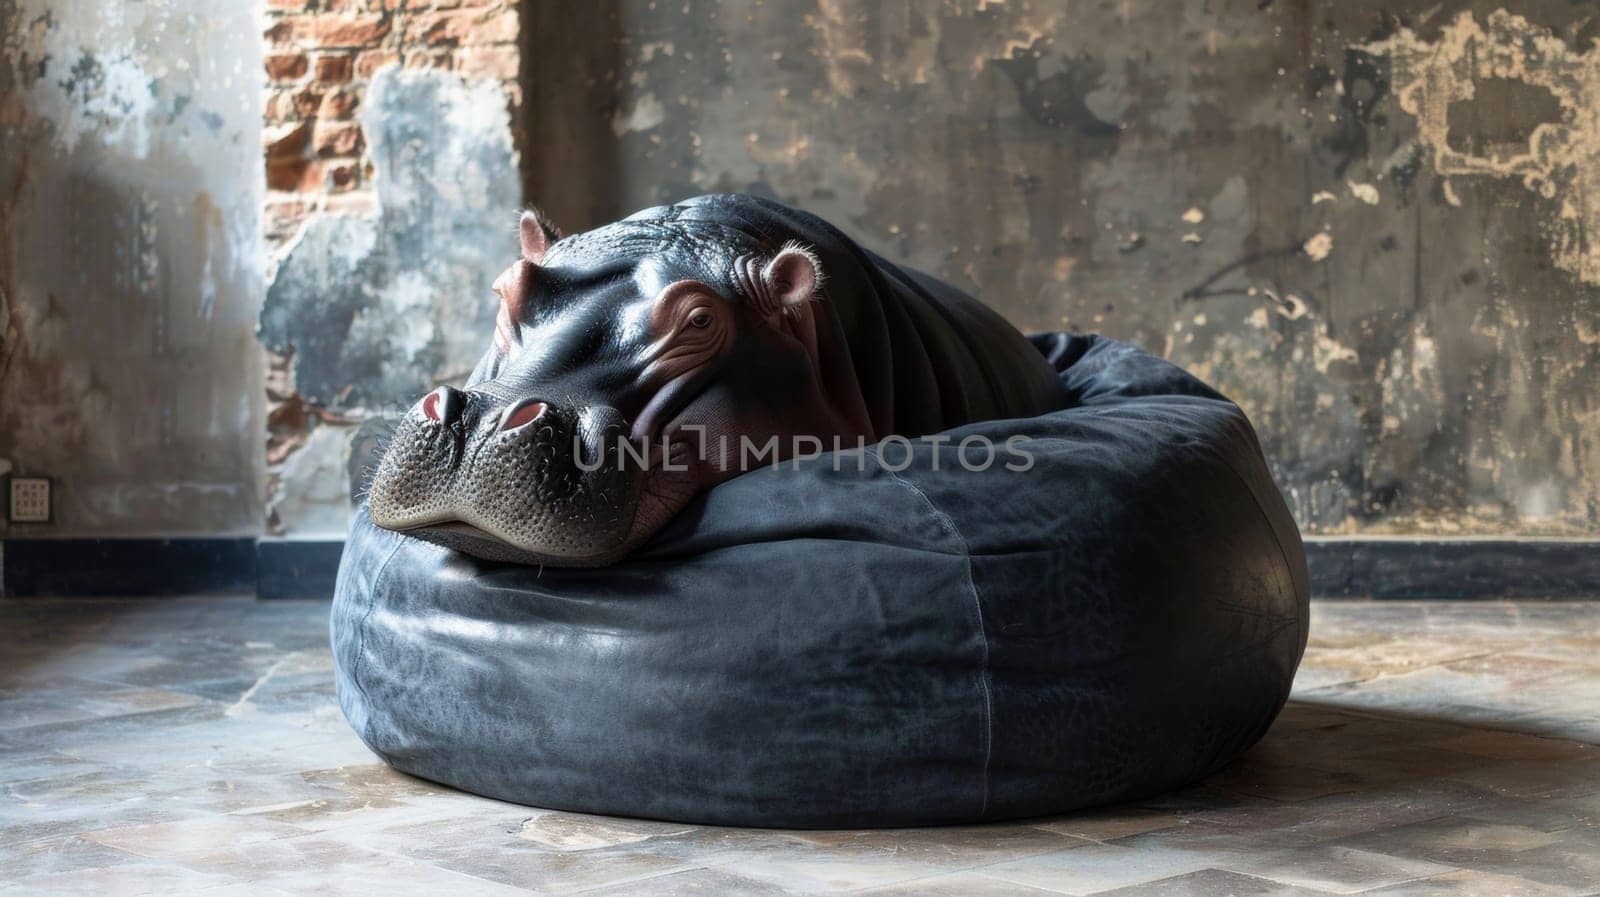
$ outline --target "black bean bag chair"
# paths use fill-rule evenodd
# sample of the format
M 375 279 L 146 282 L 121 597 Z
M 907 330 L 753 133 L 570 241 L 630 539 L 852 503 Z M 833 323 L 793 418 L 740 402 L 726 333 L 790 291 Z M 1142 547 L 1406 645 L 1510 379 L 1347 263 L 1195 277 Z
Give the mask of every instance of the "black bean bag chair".
M 380 529 L 358 513 L 342 562 L 331 622 L 340 706 L 363 740 L 394 768 L 486 796 L 548 808 L 719 824 L 797 827 L 866 827 L 968 822 L 1045 814 L 1144 797 L 1191 783 L 1226 765 L 1261 737 L 1285 701 L 1307 638 L 1307 576 L 1301 540 L 1243 413 L 1213 390 L 1171 364 L 1107 338 L 1053 334 L 1033 338 L 1071 392 L 1070 408 L 1033 419 L 969 424 L 944 443 L 883 444 L 834 463 L 831 456 L 747 473 L 706 493 L 636 556 L 608 569 L 559 569 L 488 563 Z M 1029 437 L 1032 469 L 972 471 L 956 457 L 962 437 Z

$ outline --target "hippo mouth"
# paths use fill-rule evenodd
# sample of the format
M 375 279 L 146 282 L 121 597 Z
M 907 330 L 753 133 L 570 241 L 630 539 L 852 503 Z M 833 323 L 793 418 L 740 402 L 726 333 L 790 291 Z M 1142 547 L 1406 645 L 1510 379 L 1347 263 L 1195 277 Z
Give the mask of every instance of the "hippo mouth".
M 615 552 L 597 554 L 590 557 L 570 557 L 554 558 L 526 549 L 477 526 L 460 521 L 449 521 L 395 530 L 402 534 L 438 545 L 445 548 L 485 560 L 527 565 L 578 566 L 600 566 L 608 563 Z

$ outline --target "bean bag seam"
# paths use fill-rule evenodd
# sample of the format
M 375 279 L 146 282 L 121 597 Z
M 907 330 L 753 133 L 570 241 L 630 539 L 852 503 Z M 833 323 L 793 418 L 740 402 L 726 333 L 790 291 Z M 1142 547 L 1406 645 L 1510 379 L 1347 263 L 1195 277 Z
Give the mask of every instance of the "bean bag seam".
M 969 543 L 952 519 L 931 500 L 924 491 L 894 470 L 884 466 L 884 470 L 897 482 L 910 489 L 960 543 L 965 564 L 967 591 L 972 595 L 982 650 L 980 681 L 982 685 L 984 700 L 984 762 L 982 782 L 982 799 L 979 816 L 987 815 L 990 794 L 990 772 L 993 750 L 993 709 L 990 677 L 990 643 L 984 620 L 982 600 L 975 582 Z M 881 465 L 883 459 L 874 452 Z
M 390 564 L 406 544 L 402 538 L 395 540 L 395 546 L 374 573 L 372 579 L 372 595 L 365 612 L 357 625 L 357 640 L 355 657 L 351 666 L 350 681 L 361 695 L 364 704 L 371 705 L 370 698 L 360 680 L 362 662 L 366 655 L 365 644 L 368 630 L 367 623 L 376 611 L 378 602 L 378 584 Z M 373 749 L 387 760 L 386 753 Z M 363 732 L 362 736 L 365 741 L 367 733 Z
M 1279 550 L 1291 589 L 1298 591 L 1299 584 L 1295 575 L 1295 566 L 1292 562 L 1279 529 L 1254 486 L 1237 468 L 1229 458 L 1223 456 L 1219 458 L 1224 468 L 1228 470 L 1250 496 L 1257 511 L 1265 523 L 1274 540 L 1274 544 Z M 1249 427 L 1248 420 L 1235 403 L 1230 402 L 1237 414 L 1237 422 L 1241 423 L 1253 436 L 1253 430 Z
M 1221 457 L 1221 464 L 1241 485 L 1249 496 L 1271 535 L 1283 561 L 1283 569 L 1291 592 L 1299 593 L 1301 584 L 1296 574 L 1296 567 L 1291 558 L 1278 527 L 1255 488 L 1228 457 Z M 1286 625 L 1294 627 L 1297 642 L 1301 645 L 1296 662 L 1303 656 L 1309 621 L 1308 616 L 1301 614 L 1291 614 Z M 1255 739 L 1251 743 L 1259 740 L 1288 699 L 1289 694 L 1286 688 L 1277 707 L 1267 717 L 1267 725 L 1260 727 Z M 1253 437 L 1253 432 L 1243 411 L 1232 401 L 1239 421 Z M 1281 627 L 1273 632 L 1274 637 L 1282 631 Z M 1297 606 L 1304 607 L 1302 603 L 1297 600 Z M 1292 671 L 1289 679 L 1292 684 L 1293 678 Z

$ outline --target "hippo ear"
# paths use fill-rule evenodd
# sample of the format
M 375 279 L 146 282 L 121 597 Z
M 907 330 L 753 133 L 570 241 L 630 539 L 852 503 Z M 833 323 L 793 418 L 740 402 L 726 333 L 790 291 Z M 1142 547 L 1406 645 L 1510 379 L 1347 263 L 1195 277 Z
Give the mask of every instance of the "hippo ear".
M 559 230 L 545 220 L 541 213 L 536 210 L 528 210 L 522 214 L 519 226 L 520 243 L 524 258 L 535 264 L 541 264 L 550 245 L 560 238 Z
M 823 277 L 820 262 L 813 252 L 798 243 L 790 242 L 761 271 L 763 292 L 770 298 L 774 310 L 794 308 L 814 298 L 820 289 Z

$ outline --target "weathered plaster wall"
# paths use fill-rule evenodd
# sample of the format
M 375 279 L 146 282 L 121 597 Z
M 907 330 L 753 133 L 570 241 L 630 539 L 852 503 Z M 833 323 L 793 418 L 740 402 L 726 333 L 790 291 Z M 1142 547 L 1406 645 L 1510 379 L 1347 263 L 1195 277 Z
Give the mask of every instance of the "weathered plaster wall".
M 712 189 L 769 193 L 831 217 L 881 252 L 931 270 L 977 293 L 1025 328 L 1096 330 L 1152 347 L 1214 381 L 1248 410 L 1301 523 L 1314 534 L 1600 534 L 1600 252 L 1593 243 L 1600 203 L 1600 9 L 1566 0 L 1503 2 L 1246 0 L 925 3 L 872 0 L 775 0 L 751 6 L 628 0 L 545 12 L 522 39 L 536 66 L 527 92 L 528 196 L 573 230 L 637 207 Z
M 256 0 L 0 0 L 0 346 L 0 468 L 58 477 L 55 526 L 0 528 L 0 537 L 252 533 L 260 530 L 261 367 L 252 329 L 260 302 L 260 47 Z

